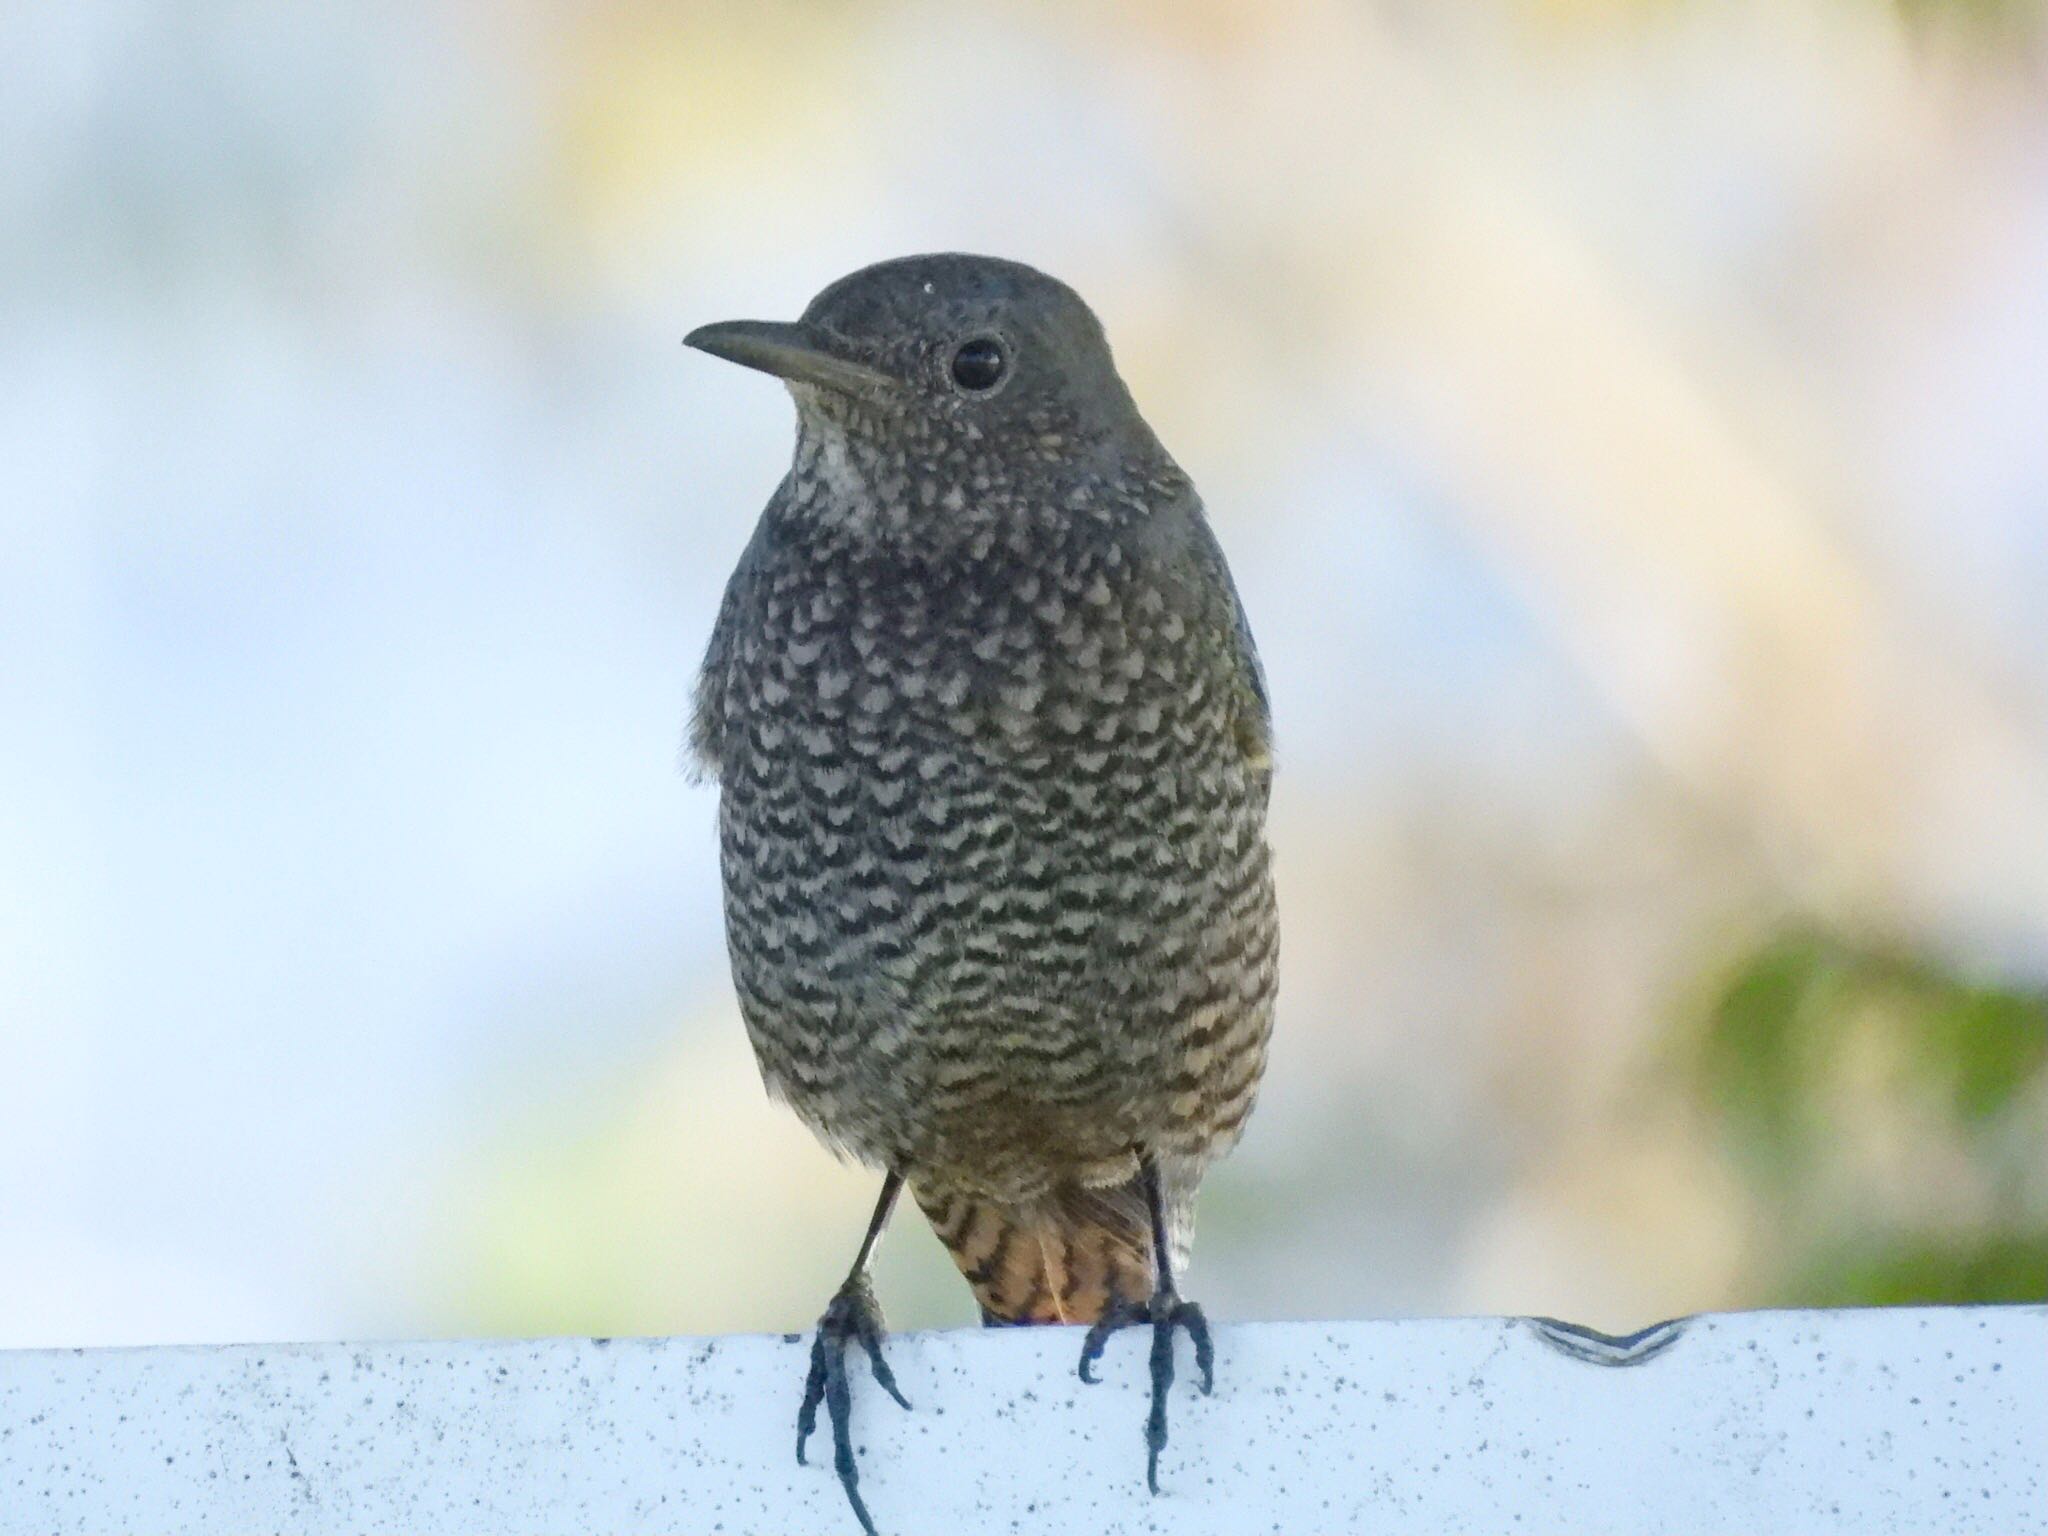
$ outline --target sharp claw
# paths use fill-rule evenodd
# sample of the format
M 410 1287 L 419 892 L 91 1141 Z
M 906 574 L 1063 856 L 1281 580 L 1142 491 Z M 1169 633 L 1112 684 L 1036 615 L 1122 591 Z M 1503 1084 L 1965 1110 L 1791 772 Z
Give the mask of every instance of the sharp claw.
M 1150 1493 L 1158 1494 L 1157 1470 L 1159 1455 L 1167 1441 L 1166 1405 L 1175 1372 L 1173 1352 L 1174 1328 L 1178 1320 L 1179 1306 L 1165 1304 L 1165 1298 L 1157 1298 L 1152 1309 L 1153 1334 L 1150 1355 L 1151 1399 L 1146 1428 L 1148 1455 L 1147 1481 Z
M 912 1405 L 898 1388 L 888 1368 L 875 1358 L 873 1373 L 876 1381 L 903 1410 L 911 1410 Z
M 909 1410 L 912 1406 L 900 1390 L 883 1353 L 880 1333 L 863 1318 L 859 1338 L 869 1360 L 873 1378 L 902 1409 Z
M 796 1454 L 799 1464 L 806 1464 L 806 1442 L 815 1428 L 817 1411 L 825 1395 L 828 1369 L 824 1327 L 822 1323 L 813 1343 L 811 1361 L 798 1417 Z
M 1175 1376 L 1173 1337 L 1176 1328 L 1185 1328 L 1193 1344 L 1202 1392 L 1207 1395 L 1213 1391 L 1214 1350 L 1205 1317 L 1197 1303 L 1184 1302 L 1171 1292 L 1161 1292 L 1145 1307 L 1115 1302 L 1089 1330 L 1083 1345 L 1078 1370 L 1082 1382 L 1094 1385 L 1098 1379 L 1091 1371 L 1115 1331 L 1134 1322 L 1149 1321 L 1153 1331 L 1149 1355 L 1150 1403 L 1144 1432 L 1147 1448 L 1147 1486 L 1153 1494 L 1159 1493 L 1158 1462 L 1167 1441 L 1167 1403 Z
M 867 1536 L 877 1536 L 876 1529 L 857 1488 L 858 1474 L 850 1434 L 850 1391 L 845 1375 L 843 1355 L 836 1355 L 829 1367 L 825 1392 L 825 1402 L 833 1433 L 835 1470 L 851 1506 Z
M 1085 1338 L 1078 1366 L 1078 1376 L 1086 1384 L 1098 1384 L 1100 1378 L 1090 1373 L 1092 1368 L 1101 1358 L 1111 1335 L 1119 1329 L 1141 1319 L 1147 1313 L 1132 1304 L 1116 1301 L 1109 1304 L 1101 1318 L 1091 1325 Z
M 1201 1391 L 1206 1395 L 1212 1394 L 1214 1381 L 1214 1350 L 1206 1319 L 1199 1306 L 1192 1303 L 1182 1303 L 1176 1309 L 1176 1320 L 1186 1326 L 1194 1346 L 1197 1367 L 1201 1374 Z
M 882 1336 L 871 1293 L 851 1282 L 834 1297 L 821 1318 L 814 1339 L 810 1367 L 798 1416 L 797 1460 L 804 1464 L 806 1440 L 816 1428 L 818 1409 L 823 1404 L 832 1432 L 834 1469 L 865 1536 L 877 1536 L 876 1529 L 858 1489 L 858 1470 L 851 1437 L 851 1396 L 845 1361 L 848 1346 L 857 1340 L 868 1357 L 874 1379 L 905 1409 L 910 1408 L 882 1354 Z
M 1099 1378 L 1091 1372 L 1106 1346 L 1108 1333 L 1101 1322 L 1092 1325 L 1085 1339 L 1078 1367 L 1078 1374 L 1083 1383 L 1092 1385 L 1099 1383 Z

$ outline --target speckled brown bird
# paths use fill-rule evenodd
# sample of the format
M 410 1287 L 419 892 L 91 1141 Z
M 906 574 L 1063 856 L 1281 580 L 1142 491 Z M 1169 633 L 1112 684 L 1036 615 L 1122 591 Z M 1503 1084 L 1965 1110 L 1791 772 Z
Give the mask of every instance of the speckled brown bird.
M 1147 1478 L 1156 1492 L 1175 1328 L 1190 1331 L 1207 1391 L 1212 1361 L 1204 1319 L 1176 1290 L 1203 1170 L 1239 1139 L 1263 1070 L 1276 986 L 1277 927 L 1265 826 L 1271 774 L 1269 709 L 1260 664 L 1228 570 L 1193 487 L 1137 412 L 1094 314 L 1070 288 L 1026 266 L 989 258 L 937 254 L 881 263 L 828 286 L 793 324 L 728 321 L 692 332 L 689 345 L 786 379 L 799 413 L 795 457 L 731 577 L 701 674 L 692 734 L 696 756 L 718 780 L 727 937 L 741 1008 L 766 1081 L 828 1145 L 884 1173 L 883 1191 L 853 1269 L 821 1320 L 799 1423 L 799 1458 L 822 1401 L 832 1422 L 837 1470 L 864 1528 L 874 1530 L 856 1486 L 844 1355 L 857 1342 L 897 1401 L 867 1269 L 872 1248 L 905 1184 L 952 1253 L 990 1323 L 1088 1322 L 1083 1379 L 1114 1328 L 1146 1320 L 1154 1330 Z

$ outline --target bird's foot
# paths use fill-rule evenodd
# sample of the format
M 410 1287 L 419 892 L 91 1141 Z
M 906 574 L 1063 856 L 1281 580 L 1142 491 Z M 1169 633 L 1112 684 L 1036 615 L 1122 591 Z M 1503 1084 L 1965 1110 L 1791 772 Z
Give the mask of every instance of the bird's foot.
M 875 1526 L 858 1491 L 858 1476 L 850 1433 L 850 1391 L 846 1370 L 846 1354 L 857 1343 L 867 1354 L 875 1381 L 904 1409 L 910 1408 L 882 1354 L 883 1319 L 865 1274 L 851 1277 L 833 1298 L 821 1318 L 813 1342 L 809 1372 L 798 1416 L 797 1460 L 805 1462 L 805 1444 L 815 1427 L 821 1401 L 827 1411 L 834 1445 L 834 1467 L 853 1510 L 867 1536 L 877 1536 Z
M 1173 1341 L 1175 1329 L 1184 1327 L 1192 1340 L 1204 1395 L 1212 1392 L 1214 1353 L 1206 1318 L 1198 1304 L 1186 1301 L 1170 1290 L 1157 1291 L 1146 1305 L 1116 1300 L 1088 1330 L 1079 1364 L 1079 1376 L 1089 1385 L 1098 1380 L 1091 1372 L 1112 1334 L 1123 1327 L 1149 1321 L 1153 1330 L 1150 1357 L 1151 1399 L 1145 1434 L 1148 1453 L 1147 1480 L 1151 1493 L 1159 1492 L 1157 1472 L 1159 1456 L 1167 1441 L 1166 1403 L 1175 1375 Z

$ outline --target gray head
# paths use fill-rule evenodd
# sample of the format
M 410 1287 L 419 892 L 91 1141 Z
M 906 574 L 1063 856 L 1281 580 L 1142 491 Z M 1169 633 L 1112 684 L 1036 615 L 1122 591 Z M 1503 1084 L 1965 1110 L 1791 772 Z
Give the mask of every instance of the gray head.
M 826 287 L 794 323 L 735 321 L 702 326 L 685 338 L 688 346 L 786 379 L 798 404 L 802 433 L 836 438 L 890 457 L 907 450 L 931 468 L 1021 454 L 1076 463 L 1104 450 L 1147 460 L 1161 453 L 1116 372 L 1102 327 L 1088 306 L 1067 286 L 1025 265 L 988 257 L 942 254 L 899 258 L 862 269 Z

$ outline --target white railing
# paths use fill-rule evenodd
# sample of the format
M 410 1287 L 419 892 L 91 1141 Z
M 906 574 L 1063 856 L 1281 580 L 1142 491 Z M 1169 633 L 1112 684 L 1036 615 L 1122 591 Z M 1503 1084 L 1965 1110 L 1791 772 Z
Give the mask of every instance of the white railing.
M 890 1353 L 914 1412 L 902 1412 L 853 1367 L 862 1487 L 883 1536 L 986 1532 L 1358 1533 L 1940 1533 L 2048 1534 L 2048 1307 L 1706 1315 L 1617 1340 L 1531 1319 L 1219 1326 L 1215 1396 L 1176 1386 L 1159 1498 L 1143 1489 L 1144 1341 L 1127 1332 L 1112 1343 L 1099 1387 L 1075 1380 L 1078 1329 L 974 1331 L 901 1335 Z M 842 1533 L 857 1531 L 817 1440 L 809 1468 L 795 1465 L 793 1422 L 808 1346 L 796 1336 L 0 1352 L 0 1533 L 348 1533 Z

